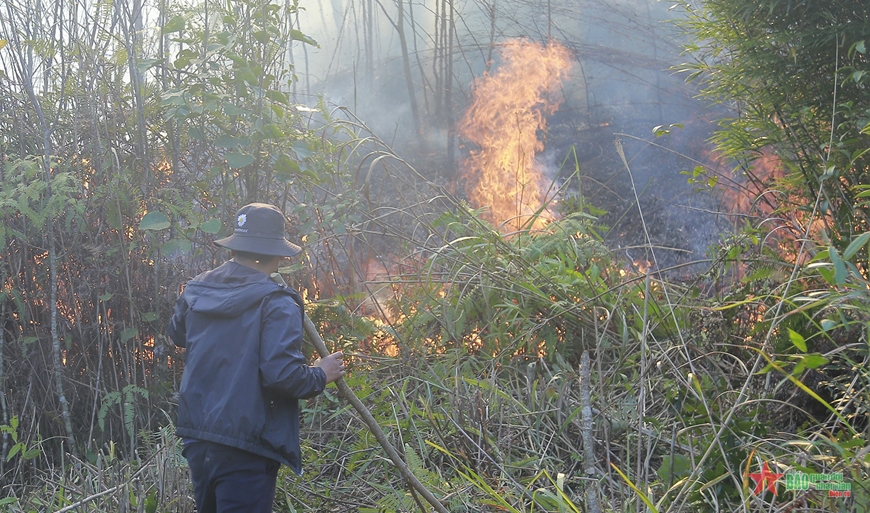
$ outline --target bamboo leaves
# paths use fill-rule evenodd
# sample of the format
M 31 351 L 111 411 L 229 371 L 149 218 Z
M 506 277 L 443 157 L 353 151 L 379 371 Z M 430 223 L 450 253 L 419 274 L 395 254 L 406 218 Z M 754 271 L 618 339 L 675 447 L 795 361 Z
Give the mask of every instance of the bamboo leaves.
M 6 455 L 6 462 L 10 461 L 16 456 L 20 455 L 22 459 L 29 460 L 38 457 L 41 453 L 39 446 L 29 447 L 25 441 L 19 439 L 19 420 L 17 416 L 10 417 L 9 424 L 0 425 L 0 431 L 4 436 L 8 435 L 13 443 Z
M 410 318 L 407 327 L 432 333 L 437 324 L 440 343 L 450 346 L 462 346 L 487 354 L 541 353 L 552 354 L 560 351 L 573 356 L 579 348 L 580 341 L 568 336 L 593 323 L 584 304 L 586 298 L 606 295 L 613 272 L 607 251 L 598 241 L 589 235 L 588 220 L 572 216 L 551 224 L 545 232 L 533 234 L 522 233 L 511 238 L 506 238 L 482 224 L 463 222 L 457 214 L 446 213 L 436 220 L 436 226 L 443 226 L 453 237 L 429 260 L 428 275 L 434 277 L 430 287 L 433 297 Z
M 319 43 L 315 40 L 301 31 L 296 29 L 290 30 L 290 38 L 293 40 L 300 41 L 305 43 L 319 48 Z

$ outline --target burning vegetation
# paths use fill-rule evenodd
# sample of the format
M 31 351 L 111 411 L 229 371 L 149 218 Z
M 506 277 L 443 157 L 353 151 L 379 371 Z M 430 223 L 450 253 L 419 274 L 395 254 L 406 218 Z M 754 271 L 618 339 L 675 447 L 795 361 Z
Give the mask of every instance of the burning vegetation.
M 0 79 L 0 158 L 0 247 L 0 342 L 4 451 L 0 456 L 1 504 L 15 512 L 44 509 L 49 504 L 114 511 L 131 509 L 193 511 L 171 423 L 184 353 L 167 343 L 164 326 L 180 283 L 226 257 L 210 245 L 238 204 L 254 196 L 284 208 L 309 257 L 285 272 L 305 294 L 306 310 L 333 348 L 345 350 L 355 366 L 347 382 L 367 398 L 379 423 L 399 441 L 410 466 L 452 510 L 593 511 L 584 498 L 597 491 L 610 512 L 643 509 L 638 493 L 668 511 L 828 509 L 822 498 L 805 495 L 786 499 L 751 494 L 740 474 L 766 458 L 778 473 L 791 464 L 840 473 L 865 486 L 870 395 L 866 389 L 868 302 L 866 224 L 803 253 L 837 218 L 802 210 L 787 218 L 803 197 L 769 191 L 766 178 L 791 173 L 779 160 L 758 159 L 751 203 L 732 202 L 742 223 L 750 208 L 762 218 L 719 261 L 754 258 L 761 269 L 736 275 L 737 285 L 708 302 L 694 277 L 671 284 L 649 250 L 662 240 L 682 254 L 695 254 L 690 222 L 668 227 L 644 205 L 647 182 L 673 193 L 679 166 L 649 158 L 648 147 L 627 153 L 640 189 L 631 192 L 612 166 L 580 165 L 616 200 L 607 220 L 593 215 L 582 199 L 562 202 L 559 216 L 549 210 L 553 194 L 541 155 L 560 129 L 566 147 L 579 140 L 596 159 L 614 158 L 606 118 L 567 123 L 562 88 L 580 46 L 520 39 L 502 43 L 496 65 L 477 80 L 457 133 L 468 143 L 460 174 L 468 201 L 496 230 L 427 177 L 409 185 L 414 169 L 361 122 L 344 110 L 294 109 L 288 93 L 256 79 L 279 76 L 292 65 L 263 63 L 260 51 L 230 53 L 233 45 L 267 43 L 272 26 L 247 39 L 177 23 L 181 17 L 167 21 L 167 34 L 184 32 L 186 52 L 121 67 L 101 54 L 86 55 L 98 81 L 122 68 L 121 78 L 95 83 L 112 105 L 141 111 L 137 122 L 91 105 L 94 88 L 73 80 L 42 98 L 56 124 L 52 170 L 70 176 L 66 190 L 56 181 L 48 197 L 40 162 L 47 135 L 38 131 L 29 97 Z M 307 477 L 280 481 L 284 497 L 307 497 L 309 510 L 410 511 L 419 506 L 347 409 L 328 394 L 305 405 Z M 46 71 L 75 78 L 75 55 L 36 52 Z M 828 400 L 819 414 L 794 405 L 801 380 Z M 230 31 L 242 26 L 227 9 L 259 7 L 247 0 L 213 6 Z M 576 365 L 582 354 L 593 355 L 593 378 L 579 378 Z M 122 74 L 139 70 L 148 86 L 134 92 Z M 809 228 L 787 238 L 780 219 Z M 187 63 L 195 54 L 215 58 L 216 67 Z M 648 221 L 651 229 L 639 243 L 630 232 Z M 847 191 L 862 209 L 870 190 Z M 670 182 L 652 174 L 651 167 L 675 171 Z M 852 53 L 857 67 L 866 54 L 855 42 Z M 592 403 L 595 423 L 578 420 Z M 755 259 L 759 239 L 772 250 Z M 177 81 L 162 67 L 174 58 Z M 139 50 L 131 40 L 120 62 Z M 865 89 L 870 72 L 851 80 Z M 82 55 L 101 46 L 80 43 Z M 841 184 L 831 169 L 826 184 Z M 870 153 L 842 152 L 854 160 Z M 580 398 L 579 383 L 593 387 Z M 317 493 L 328 478 L 330 494 Z M 582 428 L 585 454 L 577 453 Z M 372 487 L 374 473 L 388 477 Z M 603 195 L 588 194 L 597 207 Z
M 545 208 L 552 195 L 541 165 L 534 157 L 544 149 L 547 123 L 546 116 L 556 112 L 562 97 L 559 86 L 571 66 L 571 54 L 565 47 L 554 41 L 546 45 L 523 39 L 506 42 L 500 47 L 501 65 L 494 71 L 483 75 L 474 82 L 472 102 L 459 124 L 459 134 L 473 145 L 460 167 L 466 180 L 466 195 L 475 208 L 487 207 L 485 217 L 502 231 L 516 231 L 528 225 L 539 228 L 554 215 Z

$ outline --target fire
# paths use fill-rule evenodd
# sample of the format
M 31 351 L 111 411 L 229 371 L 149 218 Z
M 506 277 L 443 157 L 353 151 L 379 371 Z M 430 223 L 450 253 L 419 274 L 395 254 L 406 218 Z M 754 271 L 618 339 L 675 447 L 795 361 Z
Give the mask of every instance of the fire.
M 793 263 L 798 256 L 797 252 L 800 240 L 809 223 L 809 233 L 816 240 L 822 240 L 827 224 L 831 222 L 830 213 L 824 211 L 811 220 L 807 212 L 798 208 L 784 208 L 789 214 L 783 215 L 783 206 L 803 205 L 805 200 L 798 192 L 794 191 L 786 179 L 786 166 L 772 150 L 766 148 L 761 155 L 751 163 L 751 172 L 745 180 L 736 182 L 723 193 L 724 206 L 729 213 L 753 215 L 760 219 L 769 235 L 765 237 L 766 243 L 787 261 Z M 743 277 L 743 269 L 738 269 L 738 278 Z M 808 255 L 802 255 L 801 259 L 806 259 Z
M 570 68 L 570 53 L 565 47 L 553 42 L 545 46 L 528 40 L 515 40 L 505 43 L 501 48 L 502 65 L 492 73 L 486 73 L 475 81 L 473 102 L 459 124 L 459 134 L 477 146 L 462 163 L 468 199 L 475 208 L 489 207 L 488 220 L 501 228 L 519 229 L 528 224 L 549 198 L 544 184 L 542 167 L 535 159 L 535 155 L 544 149 L 544 141 L 538 136 L 546 131 L 546 116 L 555 112 L 562 100 L 558 87 Z M 540 228 L 546 221 L 550 213 L 544 212 L 532 224 L 531 228 Z
M 724 205 L 728 212 L 744 214 L 753 213 L 766 217 L 771 216 L 778 206 L 776 195 L 763 194 L 770 188 L 772 183 L 782 179 L 785 175 L 785 167 L 775 154 L 768 150 L 762 153 L 760 157 L 752 162 L 752 168 L 751 179 L 746 179 L 736 183 L 725 191 L 723 197 Z M 708 159 L 716 163 L 717 168 L 723 166 L 721 156 L 711 151 Z
M 380 259 L 371 258 L 363 264 L 362 272 L 366 291 L 365 298 L 360 306 L 361 313 L 374 318 L 383 318 L 389 322 L 395 322 L 389 302 L 396 298 L 398 292 L 391 282 L 392 274 Z
M 361 282 L 364 300 L 356 307 L 359 313 L 373 320 L 390 324 L 398 323 L 405 319 L 406 314 L 395 307 L 403 295 L 403 284 L 407 282 L 408 276 L 413 277 L 426 265 L 426 261 L 418 255 L 411 255 L 397 260 L 391 254 L 383 257 L 372 257 L 360 263 L 358 277 Z
M 653 268 L 653 263 L 647 259 L 641 258 L 633 260 L 632 265 L 636 270 L 638 274 L 646 274 L 650 272 Z

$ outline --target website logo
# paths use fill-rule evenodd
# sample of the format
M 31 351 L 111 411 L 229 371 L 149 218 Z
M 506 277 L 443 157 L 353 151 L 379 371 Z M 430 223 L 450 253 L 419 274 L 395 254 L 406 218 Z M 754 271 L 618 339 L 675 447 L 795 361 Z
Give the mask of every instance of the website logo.
M 760 473 L 750 473 L 749 477 L 753 479 L 756 483 L 753 493 L 757 495 L 762 493 L 765 488 L 776 496 L 777 494 L 775 484 L 784 474 L 771 472 L 768 464 L 765 460 Z
M 784 473 L 776 473 L 770 470 L 769 464 L 765 460 L 759 472 L 747 474 L 756 483 L 752 493 L 759 495 L 767 491 L 777 495 L 776 483 L 784 481 L 786 491 L 796 492 L 814 490 L 828 492 L 828 497 L 839 497 L 846 498 L 851 497 L 851 483 L 844 481 L 842 473 L 817 474 L 808 474 L 801 471 L 792 471 Z
M 809 474 L 799 471 L 797 472 L 790 472 L 785 475 L 785 483 L 787 491 L 807 491 L 811 489 L 822 491 L 828 491 L 828 497 L 851 497 L 851 483 L 843 481 L 843 477 L 842 473 L 823 474 Z

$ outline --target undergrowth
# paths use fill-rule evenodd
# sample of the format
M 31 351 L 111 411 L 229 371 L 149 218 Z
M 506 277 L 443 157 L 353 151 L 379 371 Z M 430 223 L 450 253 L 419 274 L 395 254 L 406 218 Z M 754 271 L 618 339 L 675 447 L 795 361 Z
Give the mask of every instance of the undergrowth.
M 867 284 L 856 265 L 831 251 L 820 250 L 789 287 L 767 282 L 767 293 L 708 301 L 691 298 L 683 285 L 672 285 L 656 274 L 630 275 L 579 225 L 569 219 L 546 232 L 506 238 L 491 231 L 452 228 L 463 243 L 450 242 L 418 272 L 418 291 L 390 328 L 367 322 L 364 332 L 382 331 L 382 339 L 401 346 L 393 357 L 373 350 L 354 353 L 347 382 L 366 404 L 419 480 L 451 511 L 589 511 L 588 492 L 597 493 L 602 511 L 863 511 L 868 501 L 866 422 L 870 404 L 866 386 Z M 423 502 L 408 488 L 354 412 L 329 390 L 303 407 L 305 474 L 299 478 L 285 469 L 280 476 L 276 505 L 277 511 L 423 511 Z M 155 435 L 140 435 L 140 459 L 119 461 L 109 447 L 88 461 L 72 460 L 56 473 L 35 473 L 28 488 L 8 493 L 2 504 L 9 511 L 66 511 L 80 507 L 95 511 L 192 511 L 190 487 L 178 441 L 167 427 Z M 765 467 L 775 474 L 837 477 L 851 488 L 848 500 L 813 489 L 789 491 L 783 485 L 753 479 Z M 591 355 L 592 462 L 585 461 L 578 362 L 583 351 Z M 313 317 L 329 322 L 332 333 L 354 320 L 330 303 L 310 306 Z M 746 281 L 761 287 L 758 276 Z

